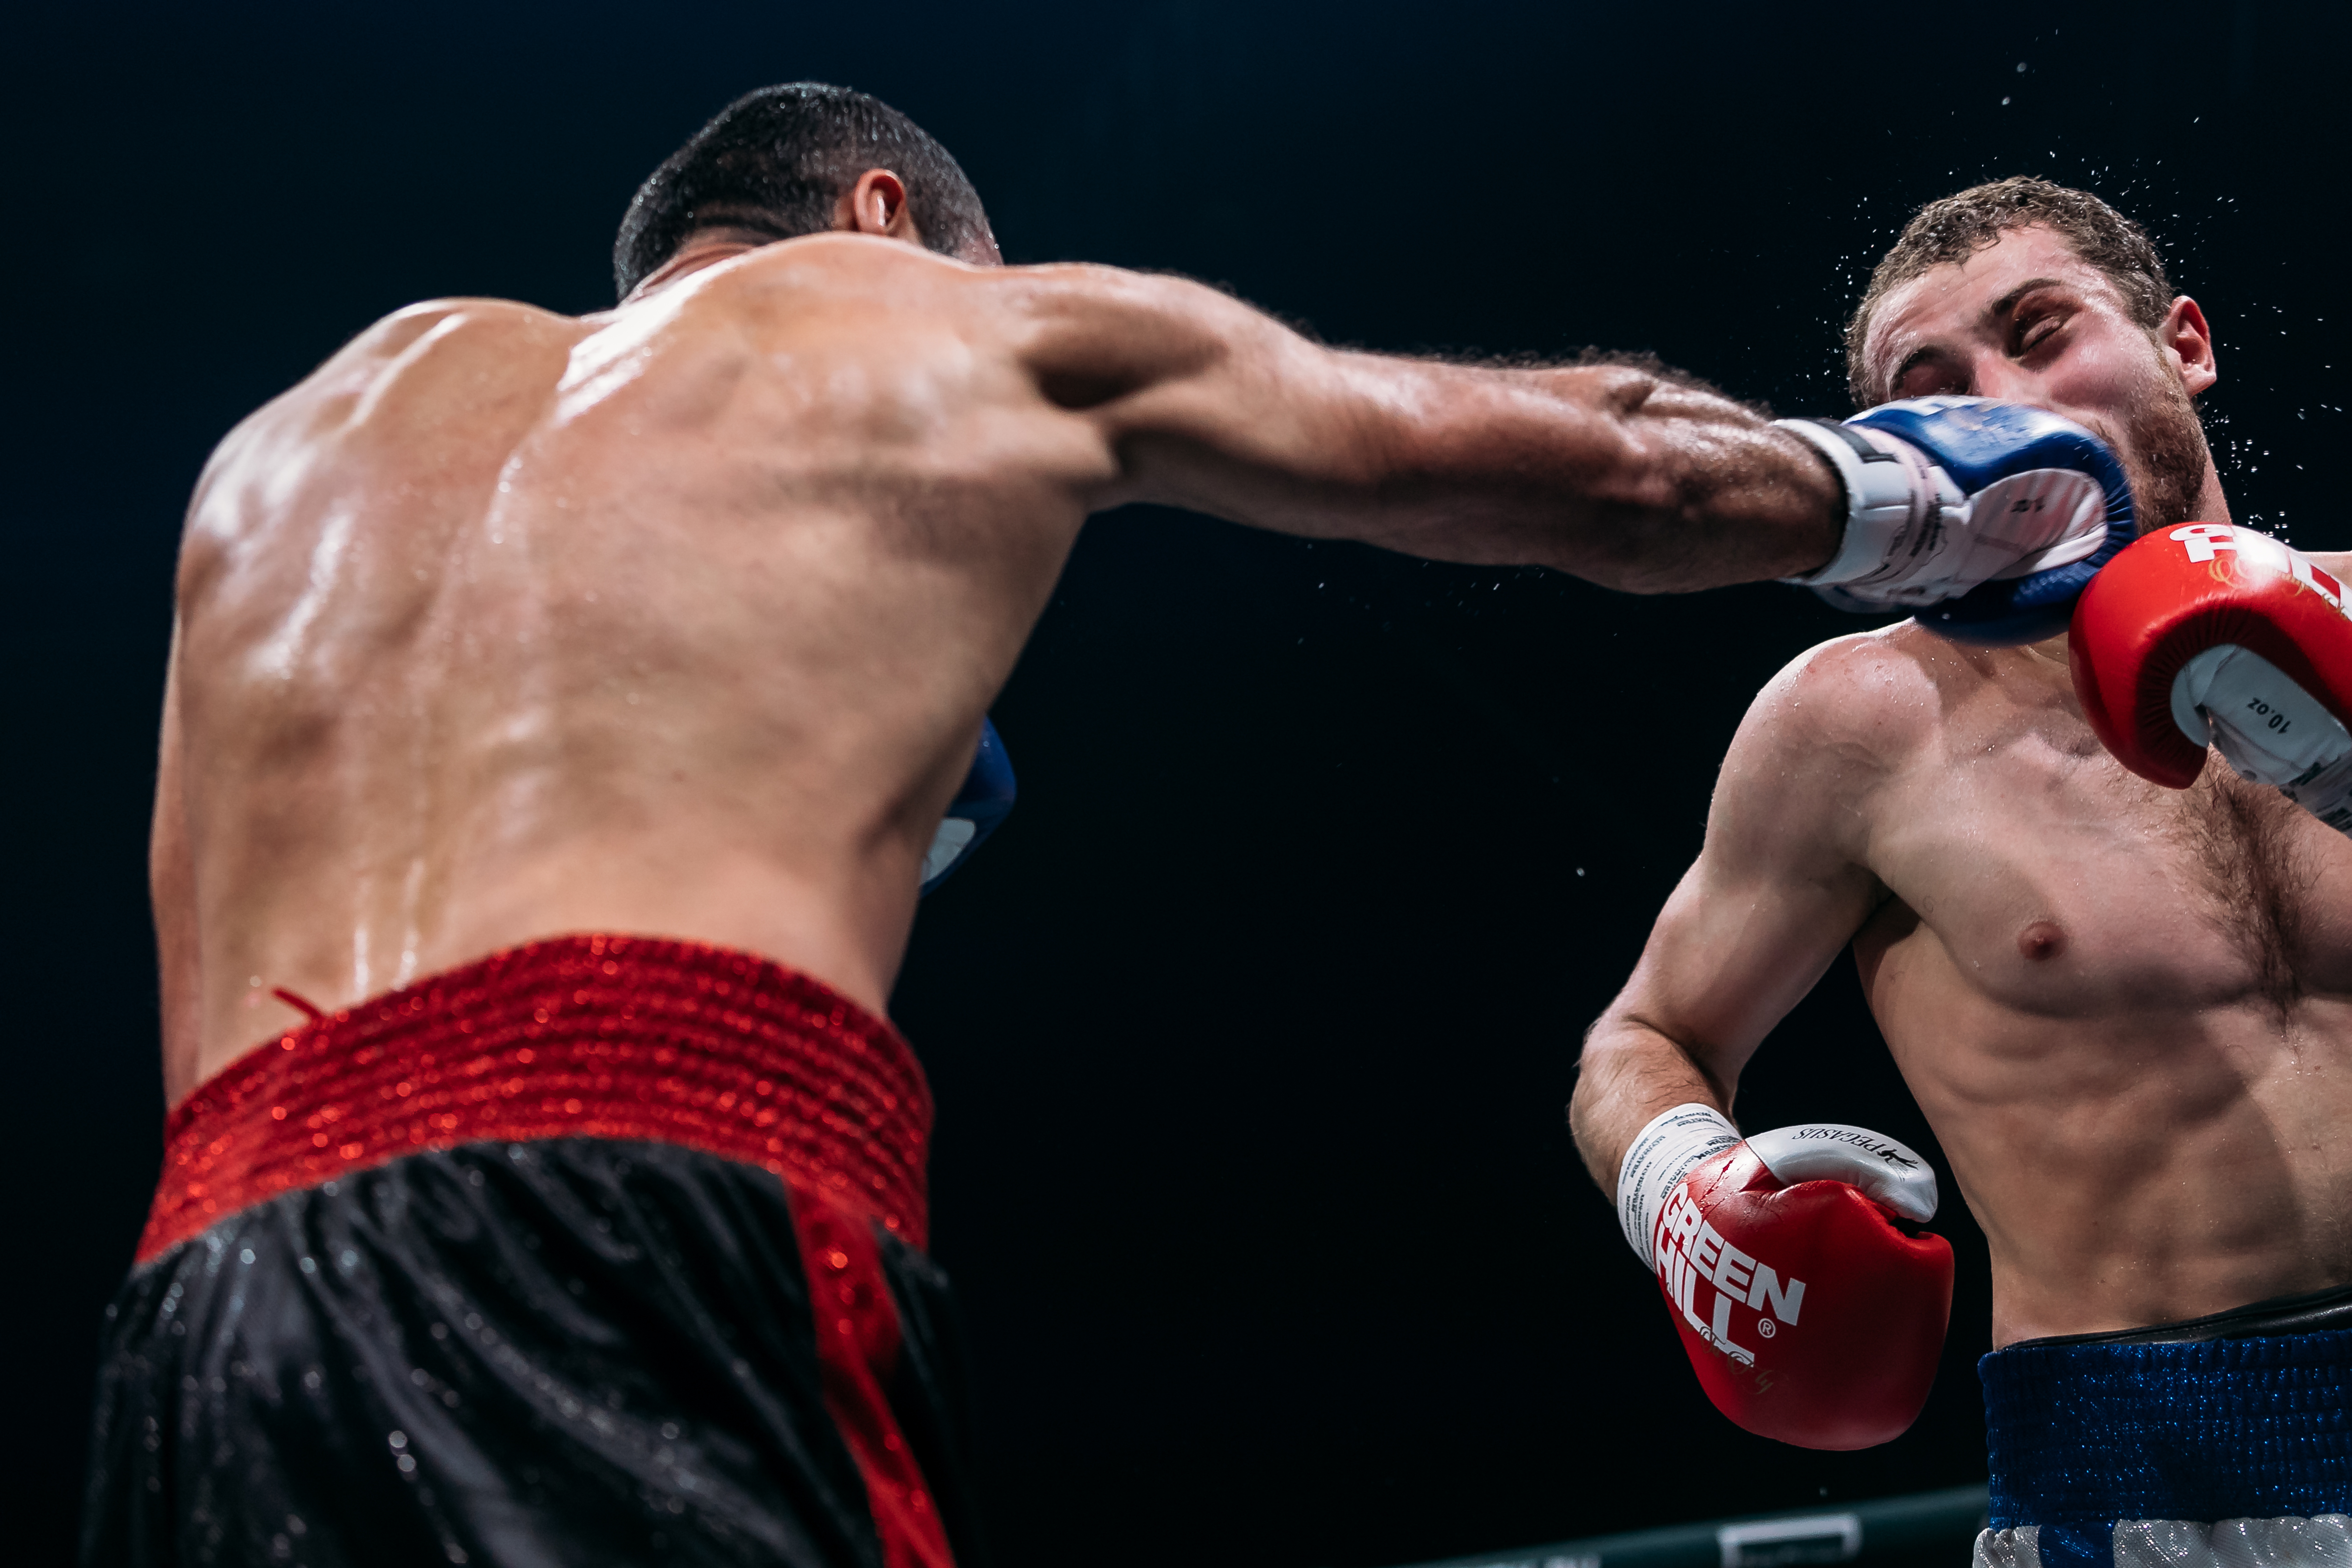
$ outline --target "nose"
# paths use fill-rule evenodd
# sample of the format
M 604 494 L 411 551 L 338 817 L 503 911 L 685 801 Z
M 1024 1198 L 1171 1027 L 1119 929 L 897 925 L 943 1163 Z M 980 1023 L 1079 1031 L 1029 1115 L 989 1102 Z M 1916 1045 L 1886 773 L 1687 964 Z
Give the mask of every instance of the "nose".
M 1969 395 L 2040 405 L 2043 401 L 2040 378 L 2002 353 L 1990 353 L 1976 356 L 1969 367 Z

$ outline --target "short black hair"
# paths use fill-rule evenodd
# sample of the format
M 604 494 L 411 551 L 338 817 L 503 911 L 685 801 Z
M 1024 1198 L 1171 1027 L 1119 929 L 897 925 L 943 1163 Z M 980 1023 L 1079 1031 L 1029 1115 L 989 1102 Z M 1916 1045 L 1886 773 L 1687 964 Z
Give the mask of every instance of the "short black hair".
M 728 105 L 643 183 L 624 216 L 613 252 L 616 291 L 623 297 L 670 258 L 693 231 L 716 225 L 746 228 L 781 239 L 829 230 L 839 200 L 869 168 L 889 168 L 906 185 L 909 209 L 927 247 L 945 255 L 965 254 L 989 244 L 991 232 L 978 194 L 949 152 L 906 116 L 867 94 L 822 83 L 799 82 L 758 89 Z

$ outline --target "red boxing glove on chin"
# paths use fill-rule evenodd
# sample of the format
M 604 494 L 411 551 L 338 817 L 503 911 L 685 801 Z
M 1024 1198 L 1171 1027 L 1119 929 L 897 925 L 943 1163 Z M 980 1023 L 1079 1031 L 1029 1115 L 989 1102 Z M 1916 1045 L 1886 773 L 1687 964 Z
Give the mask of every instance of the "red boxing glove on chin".
M 1931 1219 L 1937 1203 L 1934 1177 L 1923 1159 L 1898 1142 L 1865 1130 L 1828 1123 L 1797 1124 L 1721 1147 L 1736 1132 L 1707 1107 L 1685 1106 L 1665 1113 L 1638 1136 L 1627 1157 L 1637 1207 L 1649 1207 L 1640 1190 L 1664 1196 L 1647 1227 L 1650 1259 L 1699 1382 L 1719 1410 L 1745 1430 L 1801 1447 L 1844 1451 L 1888 1442 L 1913 1424 L 1931 1388 L 1948 1322 L 1954 1268 L 1950 1247 L 1938 1236 L 1909 1233 L 1896 1222 Z M 1718 1126 L 1678 1178 L 1659 1182 L 1701 1136 L 1709 1120 Z M 1621 1175 L 1621 1213 L 1629 1184 Z

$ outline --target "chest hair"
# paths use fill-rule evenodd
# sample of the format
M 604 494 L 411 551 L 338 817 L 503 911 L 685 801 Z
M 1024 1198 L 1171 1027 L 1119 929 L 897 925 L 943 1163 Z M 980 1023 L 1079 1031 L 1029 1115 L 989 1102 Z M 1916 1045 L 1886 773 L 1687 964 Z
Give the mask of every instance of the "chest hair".
M 2254 989 L 2284 1014 L 2304 993 L 2296 967 L 2315 869 L 2295 846 L 2300 809 L 2268 787 L 2242 782 L 2216 757 L 2182 799 L 2181 826 L 2193 854 L 2193 866 L 2212 903 L 2206 915 L 2248 964 Z

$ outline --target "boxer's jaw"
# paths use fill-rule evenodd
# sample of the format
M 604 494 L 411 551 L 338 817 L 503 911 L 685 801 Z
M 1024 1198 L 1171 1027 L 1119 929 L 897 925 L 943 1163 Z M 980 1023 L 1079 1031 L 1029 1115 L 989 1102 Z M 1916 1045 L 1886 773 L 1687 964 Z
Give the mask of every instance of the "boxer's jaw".
M 1874 313 L 1864 358 L 1885 398 L 1947 394 L 2000 398 L 2045 408 L 2089 427 L 2114 447 L 2132 482 L 2142 530 L 2191 519 L 2226 522 L 2230 514 L 2192 400 L 2218 379 L 2210 330 L 2193 299 L 2178 298 L 2153 335 L 2135 322 L 2115 284 L 2048 228 L 2034 226 L 2009 232 L 1960 262 L 1940 266 L 1892 290 Z

